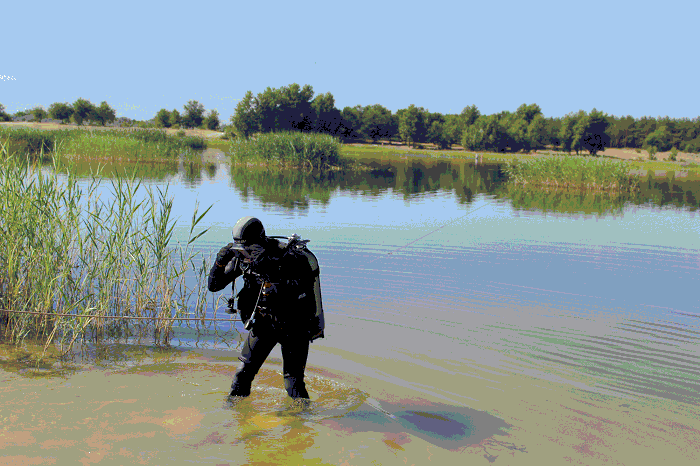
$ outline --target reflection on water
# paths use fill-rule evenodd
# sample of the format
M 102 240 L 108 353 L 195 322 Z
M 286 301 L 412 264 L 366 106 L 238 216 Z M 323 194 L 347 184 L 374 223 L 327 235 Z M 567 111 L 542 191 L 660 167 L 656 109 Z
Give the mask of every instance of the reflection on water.
M 600 193 L 553 190 L 536 190 L 519 186 L 507 185 L 502 163 L 478 163 L 462 160 L 451 161 L 426 159 L 389 161 L 367 159 L 369 171 L 329 171 L 272 170 L 241 165 L 231 166 L 222 162 L 224 157 L 222 151 L 208 150 L 201 161 L 183 160 L 164 160 L 160 162 L 112 162 L 75 160 L 70 162 L 71 170 L 80 177 L 87 177 L 101 168 L 104 176 L 127 173 L 147 182 L 167 181 L 197 190 L 204 181 L 221 181 L 217 176 L 221 170 L 246 202 L 254 198 L 262 204 L 307 211 L 310 201 L 327 205 L 334 192 L 348 192 L 369 197 L 380 196 L 388 192 L 403 194 L 405 199 L 442 192 L 452 192 L 460 204 L 471 203 L 475 194 L 485 193 L 509 200 L 518 208 L 567 213 L 596 213 L 619 212 L 626 203 L 638 205 L 650 203 L 659 206 L 669 205 L 694 211 L 698 208 L 700 195 L 700 181 L 687 179 L 673 171 L 656 176 L 650 172 L 641 180 L 639 193 Z M 46 167 L 51 165 L 50 160 L 44 160 Z

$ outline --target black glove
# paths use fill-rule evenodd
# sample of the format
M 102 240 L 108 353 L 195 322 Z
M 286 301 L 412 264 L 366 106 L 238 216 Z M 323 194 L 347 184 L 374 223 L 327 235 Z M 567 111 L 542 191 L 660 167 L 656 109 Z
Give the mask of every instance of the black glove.
M 216 263 L 219 267 L 223 267 L 227 265 L 236 255 L 236 251 L 232 249 L 234 243 L 230 243 L 223 247 L 219 252 L 216 257 Z

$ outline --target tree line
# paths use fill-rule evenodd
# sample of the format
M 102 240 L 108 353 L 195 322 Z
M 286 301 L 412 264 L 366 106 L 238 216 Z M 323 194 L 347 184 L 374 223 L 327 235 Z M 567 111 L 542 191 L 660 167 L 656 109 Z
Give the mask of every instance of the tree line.
M 65 102 L 58 102 L 51 104 L 48 110 L 40 106 L 27 110 L 19 111 L 12 115 L 6 114 L 4 105 L 0 104 L 0 121 L 11 121 L 13 117 L 21 117 L 27 115 L 33 115 L 36 121 L 40 121 L 47 118 L 51 118 L 65 122 L 74 122 L 81 125 L 85 121 L 93 121 L 103 125 L 107 123 L 114 122 L 116 115 L 115 110 L 105 101 L 101 102 L 99 106 L 95 105 L 87 99 L 79 98 L 72 104 Z
M 47 118 L 59 120 L 65 123 L 71 122 L 80 125 L 84 122 L 93 122 L 103 126 L 116 120 L 116 111 L 104 100 L 98 107 L 88 100 L 83 98 L 79 98 L 71 104 L 66 102 L 57 102 L 50 105 L 48 109 L 38 106 L 28 110 L 19 111 L 11 115 L 6 113 L 4 105 L 0 104 L 0 121 L 10 121 L 15 117 L 20 117 L 32 114 L 37 122 Z M 176 110 L 161 109 L 150 122 L 139 122 L 135 120 L 124 118 L 127 123 L 142 126 L 147 126 L 185 128 L 220 129 L 219 113 L 215 109 L 205 113 L 204 105 L 194 100 L 190 100 L 184 105 L 182 114 Z
M 700 152 L 700 118 L 691 119 L 617 117 L 596 110 L 575 112 L 560 118 L 545 117 L 537 104 L 522 104 L 515 112 L 505 111 L 490 115 L 482 115 L 475 105 L 465 107 L 460 114 L 440 114 L 412 104 L 394 113 L 379 104 L 338 109 L 330 92 L 315 96 L 311 85 L 300 86 L 295 83 L 278 89 L 269 87 L 256 95 L 248 90 L 236 107 L 231 119 L 231 129 L 237 136 L 246 138 L 255 133 L 283 131 L 312 131 L 331 134 L 346 140 L 399 140 L 411 145 L 418 143 L 431 143 L 444 150 L 458 143 L 466 150 L 502 151 L 527 151 L 551 147 L 579 153 L 584 150 L 594 154 L 608 147 L 653 148 L 657 151 L 664 151 L 674 148 L 688 152 Z
M 295 83 L 278 89 L 269 87 L 256 95 L 248 90 L 237 105 L 228 125 L 222 125 L 217 110 L 205 111 L 204 105 L 194 100 L 187 101 L 182 111 L 161 109 L 150 122 L 136 122 L 141 126 L 185 128 L 222 129 L 231 135 L 246 138 L 256 133 L 287 131 L 319 132 L 336 136 L 346 141 L 402 141 L 411 146 L 429 143 L 446 150 L 456 144 L 473 151 L 528 151 L 552 147 L 567 151 L 598 153 L 606 147 L 650 149 L 654 152 L 675 149 L 687 152 L 700 152 L 700 118 L 680 119 L 608 115 L 598 110 L 572 112 L 563 117 L 545 117 L 537 104 L 522 104 L 515 112 L 505 111 L 483 116 L 475 105 L 467 106 L 458 114 L 440 114 L 412 104 L 394 113 L 380 104 L 338 108 L 331 92 L 315 95 L 311 85 L 300 86 Z M 94 121 L 102 125 L 115 120 L 115 110 L 104 101 L 98 106 L 80 97 L 73 104 L 53 103 L 47 111 L 40 107 L 15 113 L 17 117 L 31 113 L 39 120 L 48 117 L 80 124 L 84 121 Z M 11 119 L 0 103 L 0 121 Z

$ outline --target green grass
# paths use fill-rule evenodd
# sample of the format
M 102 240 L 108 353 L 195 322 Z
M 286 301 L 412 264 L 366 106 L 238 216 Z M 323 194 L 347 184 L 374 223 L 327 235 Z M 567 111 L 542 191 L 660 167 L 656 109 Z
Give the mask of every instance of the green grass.
M 125 160 L 157 160 L 165 158 L 175 159 L 181 155 L 191 157 L 198 154 L 197 150 L 205 149 L 207 145 L 203 138 L 170 136 L 164 130 L 150 129 L 116 129 L 94 130 L 77 129 L 63 130 L 45 130 L 26 128 L 0 128 L 0 140 L 7 144 L 9 152 L 22 154 L 57 151 L 60 145 L 60 152 L 68 157 L 73 158 L 109 161 Z
M 97 172 L 86 184 L 78 185 L 77 178 L 68 167 L 60 167 L 60 157 L 53 157 L 54 170 L 47 174 L 31 163 L 29 158 L 10 154 L 4 143 L 0 150 L 0 310 L 41 312 L 37 315 L 0 311 L 1 332 L 9 342 L 19 343 L 29 338 L 46 341 L 46 348 L 55 340 L 68 350 L 78 338 L 117 338 L 153 334 L 156 344 L 167 344 L 171 336 L 174 316 L 183 317 L 189 314 L 187 303 L 191 294 L 206 295 L 184 288 L 184 273 L 194 267 L 190 244 L 204 232 L 194 235 L 194 229 L 204 215 L 193 214 L 188 244 L 177 246 L 173 238 L 172 200 L 166 191 L 141 188 L 134 176 L 110 179 L 112 200 L 100 188 L 102 179 Z M 91 319 L 92 315 L 105 316 L 134 316 L 147 317 L 153 320 Z M 203 302 L 198 300 L 193 312 L 198 317 L 204 314 Z M 199 288 L 203 288 L 205 263 L 199 272 Z M 68 175 L 57 174 L 66 168 Z M 73 317 L 56 316 L 65 313 Z
M 421 149 L 406 149 L 389 146 L 373 145 L 352 145 L 343 145 L 341 149 L 341 156 L 357 162 L 361 162 L 366 159 L 385 159 L 420 158 L 434 158 L 463 159 L 474 158 L 474 153 L 466 151 L 448 151 Z
M 517 184 L 533 186 L 614 191 L 627 191 L 638 188 L 639 182 L 639 175 L 629 175 L 632 168 L 629 162 L 619 160 L 582 157 L 560 156 L 549 156 L 521 160 L 515 159 L 507 164 L 505 171 L 509 177 L 509 181 Z
M 342 145 L 338 139 L 331 136 L 315 133 L 289 132 L 278 132 L 276 133 L 262 133 L 248 139 L 235 139 L 230 141 L 228 151 L 233 163 L 246 163 L 271 166 L 316 168 L 317 169 L 339 167 L 345 165 L 340 155 Z

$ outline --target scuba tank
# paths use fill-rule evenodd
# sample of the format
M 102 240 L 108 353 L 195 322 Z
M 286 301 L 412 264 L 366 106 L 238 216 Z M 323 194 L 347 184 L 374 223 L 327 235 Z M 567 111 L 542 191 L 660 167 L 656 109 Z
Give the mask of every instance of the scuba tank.
M 288 281 L 289 291 L 286 295 L 289 300 L 282 305 L 292 310 L 300 310 L 309 317 L 310 321 L 307 329 L 311 340 L 324 337 L 325 321 L 321 295 L 320 278 L 320 268 L 316 256 L 305 245 L 311 240 L 302 240 L 298 234 L 287 237 L 274 236 L 270 238 L 287 239 L 287 243 L 284 247 L 285 251 L 283 258 L 285 260 L 294 259 L 293 265 L 296 277 L 289 277 Z

